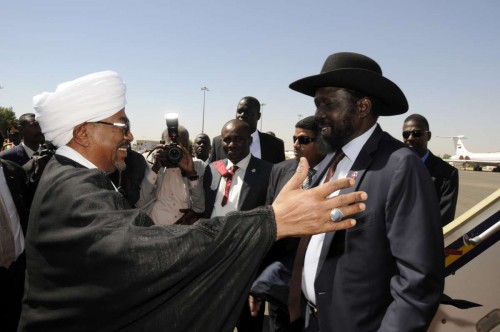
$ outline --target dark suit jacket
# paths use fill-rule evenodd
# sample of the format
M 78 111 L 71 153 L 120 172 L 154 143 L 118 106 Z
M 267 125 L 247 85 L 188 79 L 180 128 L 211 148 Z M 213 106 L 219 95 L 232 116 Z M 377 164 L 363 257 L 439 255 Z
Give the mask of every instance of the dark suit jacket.
M 19 165 L 22 166 L 27 162 L 30 160 L 30 159 L 25 150 L 22 144 L 19 144 L 11 149 L 3 151 L 0 154 L 0 158 L 14 162 Z
M 430 176 L 418 156 L 378 127 L 361 150 L 348 175 L 356 178 L 356 186 L 340 191 L 344 193 L 360 190 L 367 192 L 366 210 L 354 216 L 358 223 L 351 229 L 326 234 L 320 257 L 315 283 L 316 300 L 319 312 L 320 331 L 425 331 L 437 309 L 444 285 L 443 262 L 443 238 L 437 197 Z
M 429 154 L 425 162 L 425 164 L 432 178 L 438 196 L 441 214 L 442 226 L 444 226 L 454 220 L 459 188 L 459 181 L 458 170 L 454 167 L 445 162 L 440 158 L 435 156 L 429 150 Z
M 251 294 L 267 301 L 274 305 L 281 306 L 283 310 L 287 310 L 288 286 L 296 250 L 300 239 L 291 237 L 278 240 L 269 251 L 264 260 L 262 266 L 263 271 L 256 279 L 251 288 Z M 289 159 L 274 165 L 269 179 L 269 183 L 267 191 L 266 205 L 271 205 L 283 187 L 294 174 L 299 162 L 294 159 Z
M 280 139 L 268 134 L 259 132 L 259 136 L 261 149 L 261 159 L 269 162 L 275 164 L 285 160 L 284 147 L 284 142 Z M 222 159 L 227 158 L 227 156 L 222 147 L 222 142 L 220 134 L 219 136 L 214 137 L 212 144 L 212 152 L 210 158 L 210 162 Z
M 242 191 L 240 194 L 238 211 L 245 211 L 253 209 L 259 206 L 265 205 L 266 201 L 266 195 L 269 178 L 273 165 L 270 163 L 252 156 L 251 156 L 243 181 Z M 221 175 L 211 163 L 206 169 L 204 177 L 205 199 L 205 211 L 203 217 L 209 219 L 212 213 L 218 190 L 218 188 L 212 191 L 210 187 L 213 178 L 216 178 L 220 185 Z M 227 165 L 227 159 L 224 159 L 224 164 Z

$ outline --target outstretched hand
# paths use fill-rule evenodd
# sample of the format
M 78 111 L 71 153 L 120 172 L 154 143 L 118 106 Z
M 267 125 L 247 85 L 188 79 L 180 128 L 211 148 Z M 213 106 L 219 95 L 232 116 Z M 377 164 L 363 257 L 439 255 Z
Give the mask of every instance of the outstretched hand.
M 305 190 L 299 188 L 306 177 L 308 172 L 309 166 L 305 158 L 301 158 L 296 172 L 281 191 L 272 205 L 274 210 L 277 227 L 277 239 L 292 236 L 302 236 L 311 235 L 350 228 L 356 224 L 355 219 L 345 219 L 339 222 L 332 222 L 330 219 L 330 211 L 335 208 L 339 208 L 345 217 L 365 210 L 365 204 L 360 202 L 367 200 L 367 194 L 364 192 L 355 192 L 341 195 L 331 198 L 327 198 L 328 195 L 340 189 L 351 187 L 355 183 L 354 179 L 348 178 L 333 180 L 311 189 Z

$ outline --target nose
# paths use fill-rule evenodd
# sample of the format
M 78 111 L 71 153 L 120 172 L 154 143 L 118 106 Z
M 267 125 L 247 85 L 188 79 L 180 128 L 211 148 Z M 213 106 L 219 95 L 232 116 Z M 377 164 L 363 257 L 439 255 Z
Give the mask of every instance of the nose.
M 294 143 L 293 145 L 295 149 L 299 149 L 300 145 L 298 138 Z
M 325 112 L 322 111 L 320 107 L 318 107 L 317 109 L 316 107 L 315 118 L 317 119 L 321 119 L 325 117 Z
M 125 135 L 125 139 L 131 142 L 134 140 L 134 137 L 131 131 L 130 131 Z

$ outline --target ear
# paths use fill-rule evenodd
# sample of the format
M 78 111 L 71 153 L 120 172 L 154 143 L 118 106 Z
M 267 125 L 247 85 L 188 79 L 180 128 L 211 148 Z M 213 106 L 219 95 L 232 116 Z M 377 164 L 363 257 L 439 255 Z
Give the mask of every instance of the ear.
M 72 140 L 77 144 L 84 147 L 88 147 L 90 144 L 90 135 L 89 128 L 87 123 L 84 123 L 77 126 L 73 129 L 73 138 Z
M 371 112 L 372 104 L 371 100 L 367 97 L 364 97 L 357 101 L 358 107 L 358 113 L 361 118 L 367 117 Z
M 431 135 L 432 137 L 431 132 L 432 131 L 428 131 L 427 135 L 428 135 L 427 141 L 430 141 L 431 139 Z

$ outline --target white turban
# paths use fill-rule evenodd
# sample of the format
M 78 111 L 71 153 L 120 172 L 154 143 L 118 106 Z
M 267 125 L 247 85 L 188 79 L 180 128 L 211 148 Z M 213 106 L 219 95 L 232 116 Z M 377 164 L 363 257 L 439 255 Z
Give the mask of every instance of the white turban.
M 126 89 L 126 85 L 117 73 L 112 71 L 103 71 L 81 77 L 74 80 L 59 84 L 54 92 L 45 92 L 33 97 L 33 101 L 36 118 L 46 139 L 59 147 L 66 145 L 72 139 L 74 127 L 85 122 L 92 122 L 99 121 L 113 115 L 121 110 L 125 107 L 126 101 L 125 95 Z

